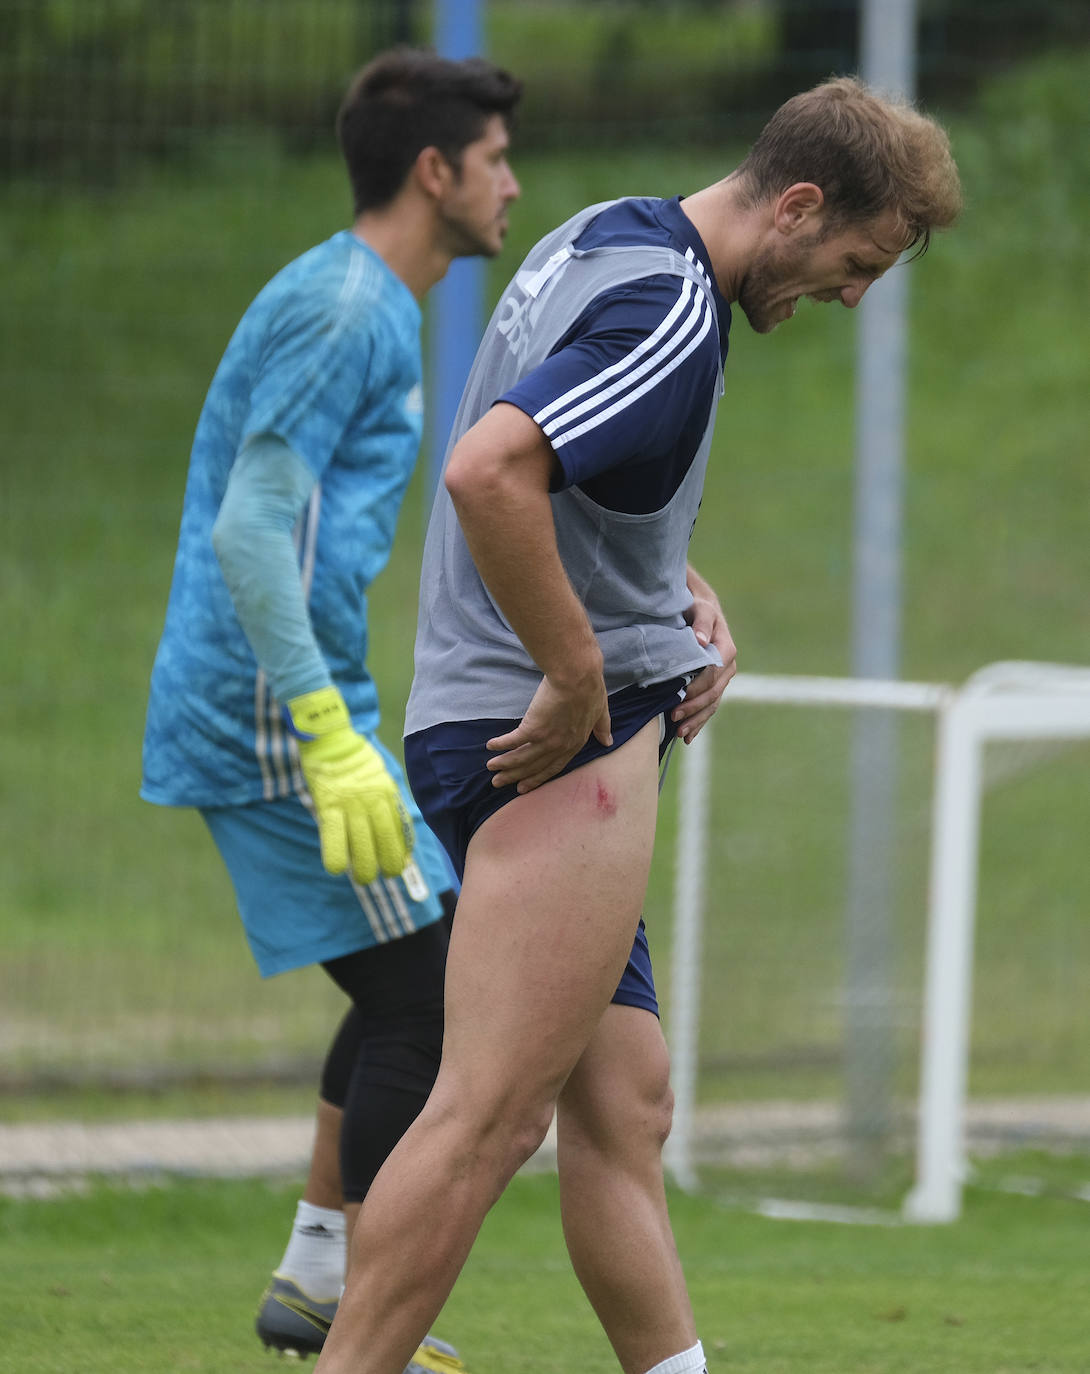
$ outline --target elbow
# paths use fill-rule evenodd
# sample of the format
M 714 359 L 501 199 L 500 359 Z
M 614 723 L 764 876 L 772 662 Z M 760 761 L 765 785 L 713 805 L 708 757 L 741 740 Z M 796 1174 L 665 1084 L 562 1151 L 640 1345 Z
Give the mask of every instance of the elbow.
M 225 558 L 229 557 L 231 544 L 230 523 L 221 507 L 211 530 L 211 541 L 213 550 L 222 568 Z
M 502 500 L 505 477 L 503 469 L 493 461 L 483 447 L 467 436 L 455 445 L 443 475 L 444 486 L 457 512 L 461 513 L 481 505 L 486 506 Z
M 222 574 L 229 587 L 237 585 L 239 579 L 244 576 L 256 538 L 256 531 L 247 527 L 244 514 L 225 500 L 218 513 L 210 533 L 211 544 Z
M 480 483 L 482 475 L 480 462 L 474 461 L 472 449 L 463 439 L 456 444 L 444 470 L 443 477 L 444 486 L 456 506 L 461 505 Z
M 547 499 L 555 458 L 552 448 L 535 423 L 514 407 L 499 404 L 454 444 L 443 475 L 444 485 L 460 518 L 466 514 L 502 510 Z
M 231 564 L 239 542 L 237 523 L 225 502 L 217 515 L 211 531 L 211 541 L 214 552 L 222 570 L 226 570 Z

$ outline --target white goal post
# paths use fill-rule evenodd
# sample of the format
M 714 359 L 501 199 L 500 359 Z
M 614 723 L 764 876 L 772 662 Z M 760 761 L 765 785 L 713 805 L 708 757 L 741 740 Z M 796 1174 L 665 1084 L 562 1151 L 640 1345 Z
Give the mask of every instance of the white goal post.
M 1090 738 L 1090 669 L 1051 664 L 1004 662 L 979 670 L 960 688 L 911 682 L 738 674 L 729 687 L 723 703 L 742 700 L 775 704 L 881 708 L 936 713 L 938 721 L 933 792 L 915 1184 L 903 1203 L 904 1218 L 918 1222 L 948 1222 L 960 1215 L 962 1185 L 965 1174 L 964 1115 L 967 1080 L 983 745 L 990 740 Z M 665 1151 L 666 1165 L 681 1187 L 695 1186 L 694 1149 L 702 929 L 708 868 L 710 731 L 707 727 L 683 754 L 679 782 L 679 820 L 675 865 L 670 1041 L 675 1099 L 674 1127 Z

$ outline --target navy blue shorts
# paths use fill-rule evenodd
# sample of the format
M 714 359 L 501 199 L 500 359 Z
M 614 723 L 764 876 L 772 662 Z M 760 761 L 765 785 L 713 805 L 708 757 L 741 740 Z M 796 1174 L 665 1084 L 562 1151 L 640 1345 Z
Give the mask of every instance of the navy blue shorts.
M 407 736 L 404 741 L 406 775 L 425 821 L 444 846 L 460 881 L 470 839 L 478 827 L 518 794 L 514 785 L 496 788 L 485 765 L 493 755 L 486 747 L 487 740 L 513 731 L 519 720 L 489 718 L 440 724 Z M 663 722 L 662 750 L 677 732 L 669 716 L 684 694 L 685 678 L 646 687 L 632 686 L 609 696 L 612 742 L 607 748 L 592 736 L 557 776 L 563 775 L 620 747 L 658 716 Z M 612 1002 L 640 1007 L 659 1015 L 644 923 L 641 918 L 629 962 Z

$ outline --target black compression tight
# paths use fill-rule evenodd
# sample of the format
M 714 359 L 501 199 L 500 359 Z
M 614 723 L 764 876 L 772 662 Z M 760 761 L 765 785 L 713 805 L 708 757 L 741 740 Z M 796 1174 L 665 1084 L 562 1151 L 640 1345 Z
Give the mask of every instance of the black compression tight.
M 376 1173 L 423 1106 L 438 1071 L 443 1036 L 443 987 L 450 916 L 412 935 L 324 963 L 323 968 L 353 1002 L 334 1037 L 321 1076 L 321 1097 L 344 1111 L 341 1139 L 342 1187 L 346 1203 L 361 1203 Z M 452 911 L 453 899 L 443 905 Z

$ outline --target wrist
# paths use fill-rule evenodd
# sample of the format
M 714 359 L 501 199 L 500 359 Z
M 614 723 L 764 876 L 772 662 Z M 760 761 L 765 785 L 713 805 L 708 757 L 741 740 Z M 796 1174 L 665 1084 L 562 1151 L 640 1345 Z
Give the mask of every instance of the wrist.
M 285 721 L 292 734 L 302 741 L 309 741 L 338 729 L 351 726 L 351 719 L 344 699 L 339 689 L 331 684 L 313 691 L 302 694 L 289 700 L 284 707 Z
M 573 653 L 568 654 L 552 668 L 545 670 L 544 675 L 558 688 L 568 691 L 576 691 L 600 684 L 604 675 L 604 658 L 596 639 L 592 638 L 590 644 Z

